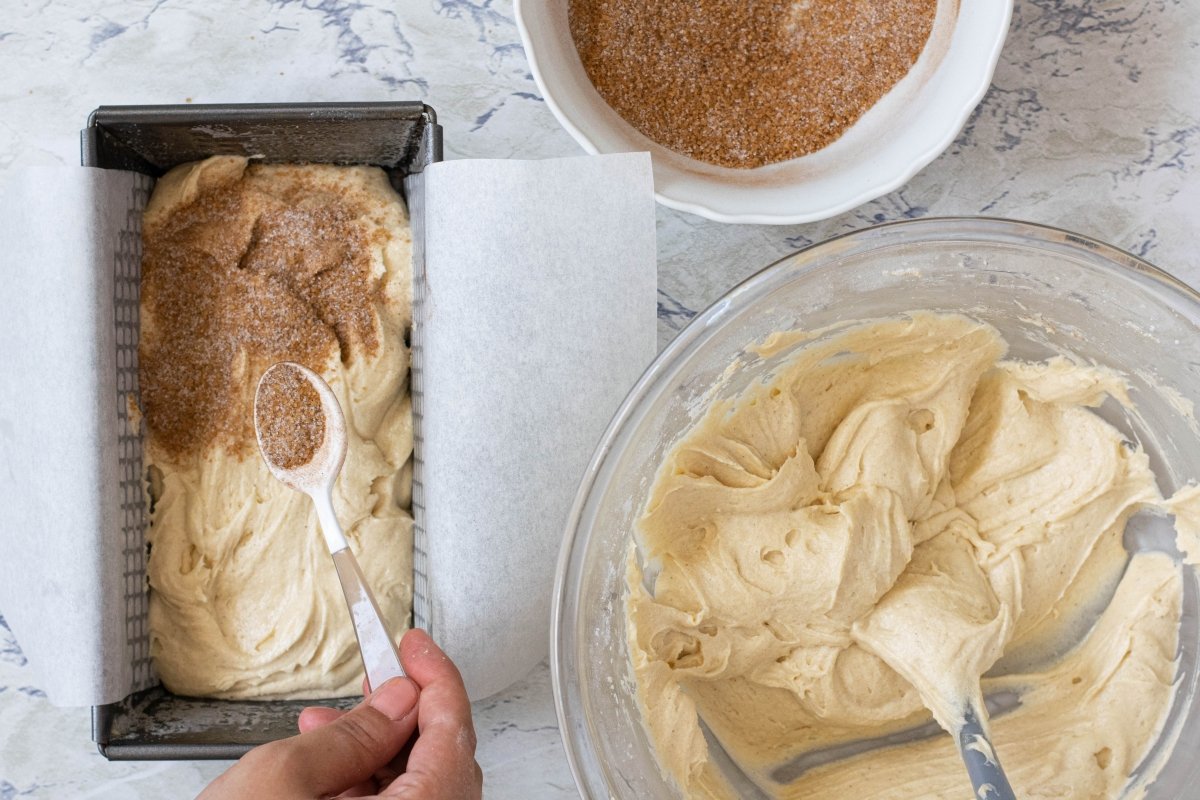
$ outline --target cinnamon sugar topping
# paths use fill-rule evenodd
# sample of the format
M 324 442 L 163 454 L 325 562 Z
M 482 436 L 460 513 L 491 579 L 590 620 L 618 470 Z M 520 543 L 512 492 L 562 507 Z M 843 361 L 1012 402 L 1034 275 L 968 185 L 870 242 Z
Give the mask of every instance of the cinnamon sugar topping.
M 200 188 L 198 196 L 145 228 L 142 285 L 142 330 L 139 381 L 146 421 L 154 445 L 179 460 L 217 445 L 242 458 L 254 451 L 252 409 L 254 386 L 267 365 L 284 360 L 298 362 L 318 372 L 336 355 L 344 362 L 375 353 L 379 343 L 374 310 L 383 293 L 371 270 L 371 234 L 357 218 L 366 213 L 358 196 L 332 182 L 314 180 L 297 167 L 251 165 L 238 178 Z

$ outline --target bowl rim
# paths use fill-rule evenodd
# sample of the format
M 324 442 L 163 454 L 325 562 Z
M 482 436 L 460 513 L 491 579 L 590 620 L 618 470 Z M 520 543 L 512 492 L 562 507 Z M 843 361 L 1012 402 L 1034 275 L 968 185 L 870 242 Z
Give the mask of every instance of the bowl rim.
M 767 286 L 778 271 L 790 266 L 795 269 L 794 280 L 820 269 L 825 253 L 844 253 L 848 246 L 864 242 L 869 250 L 879 250 L 905 242 L 913 232 L 944 241 L 1030 244 L 1077 252 L 1081 249 L 1108 262 L 1116 271 L 1146 277 L 1177 298 L 1200 309 L 1200 291 L 1137 255 L 1090 236 L 1051 225 L 1009 218 L 982 216 L 942 216 L 886 222 L 834 236 L 781 257 L 741 281 L 695 316 L 656 356 L 623 399 L 600 439 L 587 465 L 566 520 L 557 561 L 551 604 L 549 664 L 556 717 L 568 765 L 582 798 L 592 798 L 591 788 L 603 788 L 602 797 L 611 797 L 608 785 L 595 786 L 596 776 L 584 774 L 584 758 L 595 760 L 593 737 L 585 722 L 585 742 L 572 737 L 572 722 L 566 718 L 567 692 L 581 692 L 579 685 L 570 686 L 564 673 L 565 633 L 575 630 L 573 622 L 565 628 L 569 581 L 579 540 L 580 522 L 613 449 L 614 442 L 661 375 L 670 372 L 731 306 L 739 306 L 738 300 Z
M 946 115 L 942 134 L 908 162 L 906 167 L 891 173 L 891 177 L 819 210 L 797 213 L 768 213 L 756 211 L 720 211 L 703 199 L 695 199 L 694 192 L 677 195 L 670 190 L 660 191 L 655 183 L 654 195 L 657 202 L 666 207 L 690 213 L 721 223 L 786 225 L 805 223 L 826 219 L 853 209 L 902 187 L 946 150 L 955 140 L 990 88 L 1009 29 L 1015 0 L 1002 0 L 1002 22 L 998 24 L 985 59 L 981 60 L 974 87 L 962 96 L 965 101 L 954 113 Z M 593 139 L 548 90 L 539 56 L 525 18 L 527 0 L 514 0 L 514 18 L 532 77 L 545 103 L 561 126 L 588 154 L 593 155 L 617 151 L 601 150 Z M 962 0 L 954 0 L 960 12 Z M 792 187 L 801 187 L 804 183 L 793 183 Z

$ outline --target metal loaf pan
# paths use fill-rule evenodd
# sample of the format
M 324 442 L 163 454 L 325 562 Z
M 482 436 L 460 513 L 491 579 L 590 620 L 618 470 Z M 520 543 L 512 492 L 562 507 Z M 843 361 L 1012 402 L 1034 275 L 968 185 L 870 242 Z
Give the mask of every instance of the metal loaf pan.
M 133 201 L 115 261 L 114 319 L 118 332 L 117 385 L 122 397 L 137 393 L 138 298 L 140 275 L 140 217 L 154 180 L 176 165 L 216 155 L 241 155 L 270 162 L 368 164 L 383 167 L 395 188 L 407 199 L 413 230 L 414 270 L 423 260 L 421 245 L 420 173 L 427 164 L 442 160 L 442 132 L 433 109 L 419 102 L 125 106 L 101 106 L 91 114 L 81 136 L 83 166 L 132 171 L 145 176 Z M 92 708 L 93 738 L 100 752 L 109 760 L 235 759 L 256 745 L 292 735 L 299 710 L 314 701 L 223 701 L 182 697 L 171 694 L 155 681 L 149 656 L 145 570 L 145 530 L 147 525 L 140 435 L 130 429 L 125 403 L 120 401 L 120 465 L 123 520 L 121 530 L 125 559 L 127 636 L 135 657 L 134 672 L 140 689 L 119 702 Z M 424 555 L 419 536 L 414 555 L 414 623 L 424 625 Z M 324 703 L 338 708 L 353 705 L 353 698 Z M 420 499 L 414 486 L 414 504 Z

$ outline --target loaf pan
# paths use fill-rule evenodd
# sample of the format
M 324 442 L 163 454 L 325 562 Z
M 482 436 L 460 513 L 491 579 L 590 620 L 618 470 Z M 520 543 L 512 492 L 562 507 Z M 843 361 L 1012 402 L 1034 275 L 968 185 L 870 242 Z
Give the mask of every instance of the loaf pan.
M 137 391 L 138 297 L 140 277 L 140 217 L 154 180 L 176 165 L 217 155 L 238 155 L 276 163 L 370 164 L 384 168 L 393 186 L 408 200 L 413 234 L 414 270 L 421 260 L 420 174 L 425 166 L 442 158 L 441 129 L 432 108 L 419 102 L 370 103 L 103 106 L 92 112 L 82 133 L 82 164 L 87 167 L 133 171 L 144 176 L 115 260 L 114 322 L 118 330 L 117 386 L 122 398 Z M 120 529 L 125 557 L 126 625 L 138 685 L 144 687 L 119 702 L 92 707 L 93 738 L 100 752 L 109 760 L 235 759 L 256 745 L 294 734 L 298 712 L 314 701 L 225 701 L 175 696 L 156 683 L 149 655 L 145 561 L 146 514 L 141 439 L 130 427 L 125 402 L 119 402 L 120 466 L 123 520 Z M 414 624 L 424 626 L 427 603 L 424 593 L 424 555 L 419 535 L 414 552 Z M 343 709 L 354 705 L 354 697 L 321 703 Z

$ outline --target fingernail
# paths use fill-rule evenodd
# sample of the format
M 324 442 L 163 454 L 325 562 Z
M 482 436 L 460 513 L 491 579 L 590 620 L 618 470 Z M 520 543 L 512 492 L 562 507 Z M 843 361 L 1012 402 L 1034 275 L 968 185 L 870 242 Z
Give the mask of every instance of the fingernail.
M 418 690 L 416 686 L 409 678 L 392 678 L 369 696 L 367 703 L 393 721 L 399 721 L 412 711 L 416 704 L 418 696 Z

